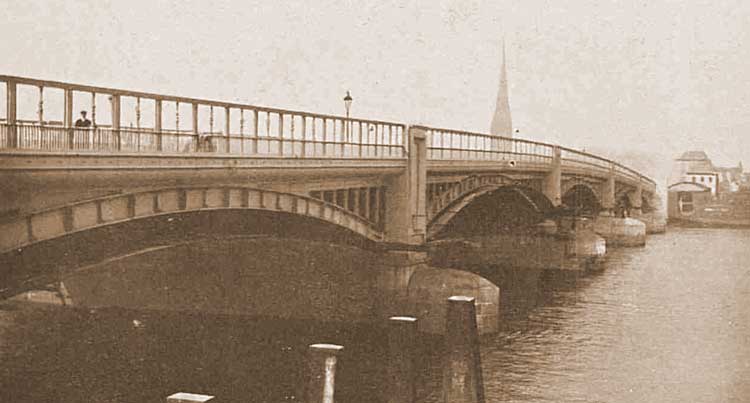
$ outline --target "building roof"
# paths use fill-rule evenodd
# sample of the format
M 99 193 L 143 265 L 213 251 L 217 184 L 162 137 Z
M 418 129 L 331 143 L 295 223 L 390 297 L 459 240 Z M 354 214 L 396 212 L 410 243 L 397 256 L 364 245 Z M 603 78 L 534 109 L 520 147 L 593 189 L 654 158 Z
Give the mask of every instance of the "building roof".
M 707 155 L 704 151 L 687 151 L 682 154 L 678 159 L 678 160 L 687 161 L 707 161 L 711 162 Z
M 681 167 L 679 175 L 684 175 L 688 173 L 704 173 L 704 174 L 717 172 L 716 167 L 714 167 L 710 159 L 704 151 L 687 151 L 678 158 L 676 159 L 676 163 Z
M 668 187 L 668 192 L 699 192 L 710 191 L 710 188 L 704 185 L 696 183 L 688 182 L 678 182 L 680 183 L 673 184 Z

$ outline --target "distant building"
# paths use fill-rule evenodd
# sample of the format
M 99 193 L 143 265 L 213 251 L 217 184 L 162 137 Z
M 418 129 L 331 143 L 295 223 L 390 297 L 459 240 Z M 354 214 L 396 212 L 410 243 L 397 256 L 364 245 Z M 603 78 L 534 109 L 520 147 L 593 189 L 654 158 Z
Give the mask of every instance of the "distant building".
M 678 158 L 675 161 L 670 179 L 670 185 L 681 183 L 690 183 L 699 184 L 701 188 L 709 188 L 712 195 L 716 195 L 719 189 L 719 185 L 720 175 L 704 151 L 689 151 L 684 153 Z
M 743 172 L 742 164 L 732 168 L 715 167 L 704 151 L 687 151 L 675 160 L 669 181 L 668 192 L 668 217 L 674 221 L 685 221 L 707 225 L 730 225 L 735 224 L 746 225 L 750 224 L 750 189 L 748 185 L 748 174 Z

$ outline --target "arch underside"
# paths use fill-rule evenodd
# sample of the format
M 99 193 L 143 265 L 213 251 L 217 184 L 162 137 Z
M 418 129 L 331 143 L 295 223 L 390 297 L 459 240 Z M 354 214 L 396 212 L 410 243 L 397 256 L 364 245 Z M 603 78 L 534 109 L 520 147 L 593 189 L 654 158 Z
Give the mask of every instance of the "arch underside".
M 631 209 L 636 206 L 634 198 L 635 193 L 635 189 L 630 187 L 623 187 L 617 191 L 615 199 L 615 209 L 620 212 Z M 659 204 L 658 195 L 656 195 L 643 191 L 641 196 L 640 205 L 640 209 L 642 213 L 646 213 L 653 212 L 656 208 L 655 204 Z M 657 201 L 653 203 L 651 197 L 656 197 Z
M 23 291 L 54 282 L 63 275 L 88 265 L 97 264 L 111 258 L 149 249 L 182 242 L 243 237 L 261 237 L 322 242 L 330 244 L 347 245 L 366 250 L 377 250 L 379 243 L 368 239 L 344 227 L 312 217 L 276 211 L 237 209 L 215 209 L 181 212 L 145 217 L 93 228 L 38 242 L 23 248 L 0 255 L 0 298 L 6 298 Z
M 575 215 L 596 215 L 601 209 L 601 200 L 594 189 L 590 184 L 583 182 L 577 182 L 568 187 L 568 188 L 563 194 L 561 198 L 562 203 L 567 209 L 571 209 Z
M 467 207 L 478 201 L 485 204 L 487 198 L 495 195 L 500 198 L 513 199 L 513 203 L 521 205 L 535 216 L 541 218 L 554 209 L 553 205 L 542 193 L 529 188 L 520 186 L 507 178 L 497 180 L 475 181 L 475 187 L 462 187 L 463 193 L 453 191 L 453 198 L 448 201 L 444 199 L 439 203 L 431 204 L 431 208 L 428 212 L 427 239 L 432 240 L 442 235 L 449 227 L 454 218 L 463 213 Z M 500 205 L 496 204 L 487 211 L 491 214 L 493 210 L 501 209 L 502 202 L 497 201 Z M 450 190 L 444 194 L 452 194 Z M 442 203 L 448 204 L 442 207 Z M 437 211 L 437 207 L 443 208 Z

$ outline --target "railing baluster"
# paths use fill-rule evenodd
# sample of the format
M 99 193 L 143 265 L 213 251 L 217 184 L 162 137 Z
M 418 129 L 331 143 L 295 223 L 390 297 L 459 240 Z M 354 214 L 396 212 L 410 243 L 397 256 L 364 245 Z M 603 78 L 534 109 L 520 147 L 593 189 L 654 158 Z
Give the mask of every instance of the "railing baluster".
M 201 151 L 199 144 L 200 140 L 199 136 L 198 115 L 198 103 L 194 102 L 192 104 L 192 132 L 194 144 L 194 151 Z
M 258 110 L 253 109 L 253 114 L 254 119 L 253 130 L 253 136 L 251 144 L 251 154 L 253 155 L 257 155 L 258 151 L 258 119 L 259 115 Z
M 267 141 L 267 153 L 271 155 L 271 140 L 272 136 L 271 131 L 271 112 L 267 111 L 266 112 L 266 131 L 265 133 Z
M 325 156 L 327 153 L 327 118 L 323 118 L 323 155 Z
M 280 156 L 283 155 L 283 151 L 284 141 L 283 143 L 284 136 L 284 132 L 283 127 L 284 129 L 283 120 L 283 115 L 282 113 L 278 113 L 279 139 L 279 151 L 278 153 Z
M 155 121 L 156 143 L 157 152 L 161 152 L 163 149 L 162 126 L 162 99 L 155 99 L 155 115 L 154 117 Z
M 231 151 L 231 116 L 231 112 L 229 107 L 225 107 L 225 122 L 224 129 L 226 140 L 226 147 L 225 152 L 230 155 Z
M 344 158 L 345 156 L 345 149 L 346 141 L 348 141 L 344 138 L 345 134 L 345 121 L 343 120 L 338 120 L 341 124 L 340 130 L 339 137 L 341 141 L 341 157 Z
M 363 154 L 363 145 L 362 132 L 363 128 L 362 127 L 363 123 L 361 121 L 359 122 L 358 123 L 358 132 L 359 130 L 358 137 L 358 156 L 361 158 Z
M 293 157 L 297 156 L 296 155 L 295 132 L 295 117 L 297 117 L 294 114 L 290 115 L 290 147 L 291 151 L 290 155 Z
M 313 157 L 317 157 L 318 153 L 317 152 L 317 128 L 316 117 L 312 116 L 311 119 L 311 137 L 312 153 L 311 153 Z
M 245 142 L 244 135 L 244 109 L 240 109 L 240 130 L 239 134 L 240 140 L 240 151 L 241 155 L 244 155 L 244 146 Z

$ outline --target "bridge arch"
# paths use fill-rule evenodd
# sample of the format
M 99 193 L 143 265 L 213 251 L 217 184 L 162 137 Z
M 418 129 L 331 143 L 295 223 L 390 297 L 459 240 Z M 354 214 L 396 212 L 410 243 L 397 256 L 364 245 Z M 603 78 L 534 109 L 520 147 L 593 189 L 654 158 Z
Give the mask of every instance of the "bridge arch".
M 0 233 L 4 248 L 0 260 L 0 298 L 5 298 L 30 287 L 51 283 L 60 275 L 88 264 L 93 264 L 112 257 L 140 250 L 195 238 L 213 238 L 230 236 L 271 236 L 283 238 L 326 242 L 332 244 L 356 246 L 361 249 L 377 250 L 382 236 L 374 224 L 349 211 L 327 202 L 300 195 L 249 188 L 227 187 L 209 188 L 172 188 L 98 198 L 44 211 L 24 218 L 21 223 L 15 222 L 3 224 L 6 231 Z M 14 241 L 12 250 L 7 247 L 10 241 Z
M 496 206 L 504 203 L 500 200 L 517 205 L 540 219 L 554 208 L 552 202 L 540 192 L 531 188 L 521 185 L 514 180 L 506 176 L 493 175 L 489 176 L 469 177 L 454 186 L 450 187 L 430 200 L 428 211 L 427 239 L 431 240 L 441 236 L 451 222 L 469 206 L 475 203 L 485 203 L 494 201 Z
M 23 248 L 36 243 L 100 227 L 146 218 L 174 214 L 181 214 L 200 211 L 227 210 L 258 210 L 304 216 L 339 226 L 372 241 L 382 241 L 383 233 L 369 220 L 334 204 L 302 195 L 245 187 L 218 187 L 190 187 L 168 188 L 108 196 L 79 202 L 38 212 L 0 225 L 0 254 Z
M 562 193 L 562 198 L 561 198 L 563 205 L 574 210 L 576 214 L 591 215 L 596 215 L 601 209 L 601 199 L 594 187 L 585 182 L 577 182 L 567 186 L 566 190 Z

